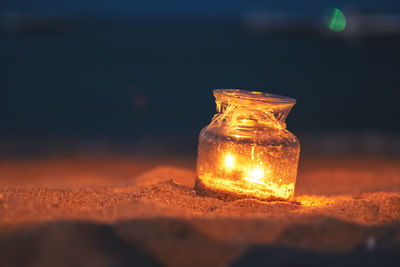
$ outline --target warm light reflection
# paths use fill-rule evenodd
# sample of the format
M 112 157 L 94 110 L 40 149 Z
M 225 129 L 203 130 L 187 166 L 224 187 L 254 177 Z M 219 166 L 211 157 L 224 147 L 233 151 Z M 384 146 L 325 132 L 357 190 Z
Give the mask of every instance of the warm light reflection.
M 219 113 L 215 115 L 211 123 L 201 131 L 199 141 L 199 150 L 197 168 L 196 191 L 200 194 L 216 196 L 229 194 L 230 198 L 245 198 L 250 197 L 268 200 L 276 199 L 283 200 L 293 199 L 297 171 L 297 167 L 300 148 L 297 138 L 286 129 L 285 118 L 296 101 L 291 98 L 262 93 L 239 90 L 215 90 L 217 109 Z

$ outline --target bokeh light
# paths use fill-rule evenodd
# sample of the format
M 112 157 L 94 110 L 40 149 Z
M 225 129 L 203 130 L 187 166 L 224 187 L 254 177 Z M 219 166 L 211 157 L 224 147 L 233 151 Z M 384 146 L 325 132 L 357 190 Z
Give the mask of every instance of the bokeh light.
M 330 30 L 337 32 L 343 31 L 346 27 L 346 19 L 344 14 L 340 9 L 336 8 L 328 8 L 325 13 L 325 23 Z

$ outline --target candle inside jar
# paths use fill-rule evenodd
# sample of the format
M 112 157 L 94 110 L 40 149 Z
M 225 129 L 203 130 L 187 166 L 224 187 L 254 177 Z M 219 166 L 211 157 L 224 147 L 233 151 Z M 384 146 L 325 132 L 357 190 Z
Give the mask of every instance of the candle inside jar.
M 266 200 L 289 200 L 293 198 L 300 147 L 297 138 L 286 129 L 285 119 L 295 101 L 294 99 L 263 93 L 228 89 L 230 90 L 214 90 L 218 113 L 214 117 L 211 123 L 200 132 L 197 168 L 197 175 L 195 187 L 198 194 L 220 197 L 239 198 L 256 198 Z
M 230 169 L 234 167 L 234 157 L 230 154 L 228 154 L 225 158 L 225 167 L 228 169 Z
M 254 168 L 256 169 L 253 169 L 248 173 L 244 179 L 250 182 L 267 185 L 264 181 L 263 183 L 264 177 L 264 171 L 259 168 Z

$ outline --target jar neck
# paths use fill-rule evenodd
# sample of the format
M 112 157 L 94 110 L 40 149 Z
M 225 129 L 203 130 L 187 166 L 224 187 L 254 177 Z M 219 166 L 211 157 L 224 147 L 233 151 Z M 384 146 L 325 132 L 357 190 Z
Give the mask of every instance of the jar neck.
M 236 128 L 244 128 L 251 129 L 249 128 L 260 129 L 264 128 L 285 129 L 286 127 L 285 119 L 290 110 L 275 110 L 266 108 L 261 110 L 260 107 L 256 105 L 251 105 L 247 106 L 230 104 L 225 102 L 217 102 L 217 108 L 218 114 L 215 115 L 213 119 L 213 123 L 218 124 L 235 129 Z
M 252 91 L 233 89 L 217 89 L 213 91 L 216 99 L 217 109 L 218 113 L 213 118 L 210 126 L 225 132 L 228 135 L 254 137 L 254 135 L 263 134 L 267 131 L 282 130 L 286 128 L 285 120 L 292 107 L 296 103 L 295 99 L 277 95 L 266 93 Z

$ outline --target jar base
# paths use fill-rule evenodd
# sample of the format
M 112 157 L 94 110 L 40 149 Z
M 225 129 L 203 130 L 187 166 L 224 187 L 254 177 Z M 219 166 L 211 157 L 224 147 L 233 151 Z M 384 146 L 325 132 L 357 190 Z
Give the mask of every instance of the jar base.
M 266 197 L 262 197 L 262 198 L 246 194 L 241 194 L 224 190 L 219 189 L 211 188 L 204 184 L 203 180 L 202 182 L 196 175 L 194 189 L 196 193 L 198 196 L 207 197 L 211 197 L 219 199 L 225 201 L 233 201 L 241 199 L 254 199 L 262 201 L 273 201 L 288 202 L 296 204 L 299 204 L 299 202 L 295 201 L 291 198 L 287 199 L 279 197 L 273 196 L 273 195 Z

